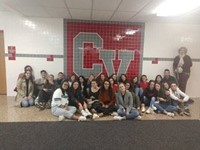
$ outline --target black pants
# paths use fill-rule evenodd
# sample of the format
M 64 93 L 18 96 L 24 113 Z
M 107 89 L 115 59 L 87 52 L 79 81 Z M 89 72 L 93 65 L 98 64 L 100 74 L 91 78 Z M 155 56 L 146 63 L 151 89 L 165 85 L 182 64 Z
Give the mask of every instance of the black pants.
M 101 104 L 96 107 L 96 111 L 99 113 L 103 113 L 105 115 L 109 115 L 110 114 L 114 111 L 116 111 L 116 107 L 115 106 L 111 106 L 107 108 L 103 107 Z
M 48 91 L 48 92 L 41 90 L 38 95 L 38 102 L 44 103 L 48 103 L 46 102 L 51 101 L 53 93 L 52 91 Z

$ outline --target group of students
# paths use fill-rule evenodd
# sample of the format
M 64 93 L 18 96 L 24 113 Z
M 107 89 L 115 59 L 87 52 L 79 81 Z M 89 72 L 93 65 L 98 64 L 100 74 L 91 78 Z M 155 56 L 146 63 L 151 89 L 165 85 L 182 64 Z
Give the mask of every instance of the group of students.
M 109 77 L 107 77 L 102 73 L 97 79 L 92 73 L 87 79 L 82 75 L 77 77 L 75 74 L 71 75 L 69 79 L 66 79 L 64 73 L 59 72 L 56 80 L 53 74 L 48 75 L 45 70 L 41 70 L 41 78 L 35 80 L 32 67 L 28 65 L 24 69 L 24 73 L 21 73 L 17 81 L 17 86 L 14 90 L 17 92 L 16 101 L 16 106 L 26 107 L 36 105 L 41 110 L 46 109 L 44 108 L 51 109 L 52 115 L 58 116 L 59 121 L 65 120 L 65 118 L 83 121 L 89 118 L 95 119 L 105 115 L 113 115 L 113 120 L 118 120 L 141 119 L 141 113 L 150 113 L 159 112 L 167 115 L 173 117 L 177 114 L 190 116 L 189 104 L 194 102 L 192 99 L 178 88 L 178 84 L 176 78 L 170 75 L 170 69 L 164 69 L 164 76 L 158 75 L 156 76 L 155 80 L 148 80 L 146 75 L 142 75 L 140 79 L 136 75 L 129 81 L 126 75 L 122 73 L 119 79 L 115 73 Z

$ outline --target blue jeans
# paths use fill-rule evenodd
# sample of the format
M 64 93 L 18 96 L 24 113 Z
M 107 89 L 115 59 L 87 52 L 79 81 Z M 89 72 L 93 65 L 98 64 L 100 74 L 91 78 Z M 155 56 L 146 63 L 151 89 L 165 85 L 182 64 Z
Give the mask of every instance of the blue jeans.
M 136 88 L 135 89 L 135 93 L 137 96 L 141 96 L 143 92 L 143 89 L 138 87 Z
M 24 98 L 21 102 L 21 107 L 26 107 L 33 106 L 34 105 L 34 101 L 32 97 L 31 99 L 25 100 Z
M 130 110 L 129 114 L 125 114 L 127 113 L 125 112 L 120 108 L 117 110 L 118 115 L 122 117 L 126 117 L 127 120 L 134 119 L 138 117 L 139 115 L 139 111 L 138 113 L 137 109 L 133 108 Z
M 58 116 L 62 115 L 67 118 L 69 119 L 73 116 L 77 109 L 75 108 L 77 107 L 72 106 L 68 106 L 68 109 L 67 110 L 59 107 L 57 106 L 53 107 L 51 109 L 52 114 L 56 116 Z
M 183 103 L 179 103 L 178 101 L 174 100 L 172 103 L 172 105 L 176 107 L 177 109 L 181 109 L 183 111 L 186 109 L 188 109 L 189 103 L 188 101 Z
M 159 111 L 164 112 L 173 112 L 177 110 L 177 108 L 175 106 L 163 103 L 154 103 L 154 105 Z
M 156 98 L 155 97 L 151 97 L 151 99 L 149 99 L 145 96 L 143 97 L 143 101 L 146 107 L 147 106 L 151 106 L 149 107 L 153 108 L 152 105 L 153 107 L 156 100 Z

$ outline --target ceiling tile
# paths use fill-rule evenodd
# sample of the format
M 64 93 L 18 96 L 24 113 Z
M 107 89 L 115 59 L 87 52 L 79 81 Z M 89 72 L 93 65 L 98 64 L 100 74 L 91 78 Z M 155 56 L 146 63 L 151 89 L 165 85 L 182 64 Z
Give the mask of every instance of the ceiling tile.
M 90 19 L 91 11 L 89 10 L 73 9 L 70 9 L 70 12 L 72 16 L 72 19 L 80 19 L 85 20 L 83 19 L 88 20 Z
M 40 4 L 43 6 L 48 7 L 61 7 L 66 8 L 64 0 L 40 0 L 39 3 Z
M 108 10 L 109 11 L 116 10 L 118 6 L 119 5 L 121 0 L 94 0 L 93 7 L 94 10 Z
M 93 11 L 92 15 L 92 19 L 94 20 L 98 20 L 107 21 L 109 20 L 113 13 L 113 11 Z
M 133 16 L 137 13 L 135 12 L 119 12 L 117 11 L 112 18 L 111 21 L 127 21 Z
M 119 7 L 118 11 L 134 11 L 135 12 L 140 10 L 141 9 L 147 4 L 153 0 L 123 0 L 120 6 Z
M 65 8 L 59 8 L 45 7 L 45 9 L 50 16 L 54 18 L 62 18 L 71 19 L 71 17 L 67 9 Z
M 92 7 L 92 0 L 66 0 L 66 1 L 68 8 L 73 9 L 91 9 Z

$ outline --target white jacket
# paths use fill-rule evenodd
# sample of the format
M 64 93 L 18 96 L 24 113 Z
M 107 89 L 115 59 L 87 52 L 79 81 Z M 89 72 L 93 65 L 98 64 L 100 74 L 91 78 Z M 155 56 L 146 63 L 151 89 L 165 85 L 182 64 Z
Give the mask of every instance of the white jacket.
M 170 97 L 174 100 L 177 100 L 181 98 L 182 97 L 183 97 L 183 101 L 186 102 L 189 100 L 189 96 L 187 95 L 183 92 L 177 87 L 177 90 L 175 91 L 171 91 L 173 90 L 169 89 L 170 93 Z
M 62 105 L 66 105 L 67 103 L 67 106 L 69 102 L 68 98 L 69 99 L 68 95 L 65 91 L 64 96 L 61 89 L 59 88 L 56 90 L 55 91 L 52 98 L 51 106 L 53 107 Z

